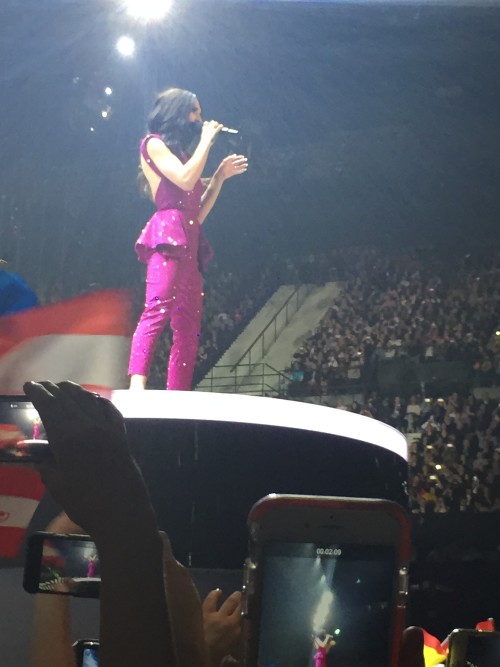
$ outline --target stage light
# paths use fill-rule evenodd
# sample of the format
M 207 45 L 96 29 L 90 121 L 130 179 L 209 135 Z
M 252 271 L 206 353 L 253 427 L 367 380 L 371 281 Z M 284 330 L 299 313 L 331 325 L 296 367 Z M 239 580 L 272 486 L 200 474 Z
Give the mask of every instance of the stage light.
M 101 111 L 101 115 L 103 119 L 107 119 L 109 116 L 109 111 L 106 109 L 105 109 Z
M 118 39 L 116 44 L 116 48 L 121 55 L 125 57 L 130 57 L 134 55 L 135 51 L 135 43 L 133 39 L 127 36 L 123 36 Z
M 322 594 L 320 600 L 313 617 L 312 624 L 313 632 L 318 633 L 325 627 L 328 616 L 329 616 L 334 597 L 332 592 L 327 589 Z
M 134 18 L 146 22 L 162 20 L 168 12 L 172 4 L 172 0 L 127 0 L 126 4 L 128 14 Z
M 35 408 L 26 408 L 26 410 L 25 414 L 28 420 L 34 423 L 35 421 L 39 420 L 39 417 L 38 413 Z
M 112 88 L 108 86 L 104 89 L 104 93 L 108 96 L 112 95 L 113 90 L 112 89 Z

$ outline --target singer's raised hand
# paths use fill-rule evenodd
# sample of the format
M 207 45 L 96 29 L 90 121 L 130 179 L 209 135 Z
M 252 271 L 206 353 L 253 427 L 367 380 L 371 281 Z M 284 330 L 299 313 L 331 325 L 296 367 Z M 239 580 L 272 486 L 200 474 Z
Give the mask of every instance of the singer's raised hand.
M 211 120 L 213 121 L 206 121 L 203 123 L 201 137 L 201 141 L 205 142 L 206 141 L 209 145 L 213 144 L 217 136 L 221 132 L 223 125 L 217 121 Z
M 241 155 L 232 154 L 223 159 L 218 168 L 217 172 L 224 181 L 236 175 L 242 174 L 246 172 L 248 168 L 248 160 L 245 156 Z

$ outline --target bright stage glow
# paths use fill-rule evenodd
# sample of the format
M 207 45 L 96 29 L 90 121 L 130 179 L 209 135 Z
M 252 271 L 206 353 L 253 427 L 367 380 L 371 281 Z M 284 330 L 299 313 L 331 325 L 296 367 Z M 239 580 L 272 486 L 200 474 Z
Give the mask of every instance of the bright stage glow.
M 123 36 L 118 39 L 116 45 L 116 49 L 122 56 L 126 57 L 130 57 L 134 55 L 135 51 L 135 41 L 131 38 L 127 36 Z
M 333 600 L 334 597 L 332 592 L 327 589 L 323 593 L 314 615 L 312 624 L 314 633 L 318 633 L 325 629 L 327 619 L 330 613 Z
M 127 0 L 126 3 L 128 14 L 134 18 L 147 22 L 154 21 L 160 21 L 166 16 L 172 4 L 172 0 Z
M 115 390 L 112 394 L 112 401 L 126 418 L 153 419 L 159 418 L 248 423 L 289 428 L 335 435 L 372 444 L 395 453 L 406 461 L 408 446 L 404 435 L 392 427 L 371 418 L 334 408 L 273 398 L 210 392 L 193 392 L 154 390 L 139 392 L 124 390 Z
M 113 90 L 112 89 L 112 88 L 108 86 L 104 89 L 104 93 L 108 96 L 112 95 Z
M 35 421 L 39 420 L 39 416 L 38 413 L 35 408 L 26 408 L 26 413 L 25 411 L 26 416 L 29 420 L 30 421 L 34 423 Z

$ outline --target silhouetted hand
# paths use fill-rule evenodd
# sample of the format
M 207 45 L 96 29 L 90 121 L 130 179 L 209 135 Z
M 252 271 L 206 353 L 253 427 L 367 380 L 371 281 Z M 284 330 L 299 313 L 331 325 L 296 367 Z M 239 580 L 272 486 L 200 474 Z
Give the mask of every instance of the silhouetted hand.
M 143 518 L 141 508 L 150 508 L 149 500 L 142 476 L 130 454 L 127 442 L 123 417 L 111 402 L 71 382 L 63 382 L 56 384 L 49 382 L 29 382 L 24 385 L 25 393 L 38 411 L 43 422 L 53 456 L 38 466 L 43 481 L 56 501 L 62 506 L 70 518 L 96 539 L 104 533 L 130 528 L 130 523 L 134 517 L 140 522 Z

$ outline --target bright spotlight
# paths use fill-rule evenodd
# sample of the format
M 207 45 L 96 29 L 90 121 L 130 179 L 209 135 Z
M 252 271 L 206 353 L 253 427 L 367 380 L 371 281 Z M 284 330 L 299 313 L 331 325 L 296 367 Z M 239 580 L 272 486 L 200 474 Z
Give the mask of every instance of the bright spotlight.
M 135 52 L 135 43 L 133 39 L 127 36 L 123 36 L 118 39 L 116 44 L 116 48 L 121 55 L 125 57 L 131 57 Z
M 113 90 L 112 89 L 112 88 L 108 86 L 104 89 L 104 93 L 108 96 L 112 95 Z
M 127 12 L 132 17 L 146 22 L 153 21 L 159 21 L 165 17 L 171 6 L 173 0 L 126 0 Z
M 322 594 L 317 608 L 314 614 L 312 622 L 313 632 L 317 633 L 323 628 L 325 627 L 327 619 L 329 615 L 334 597 L 332 592 L 327 589 Z

